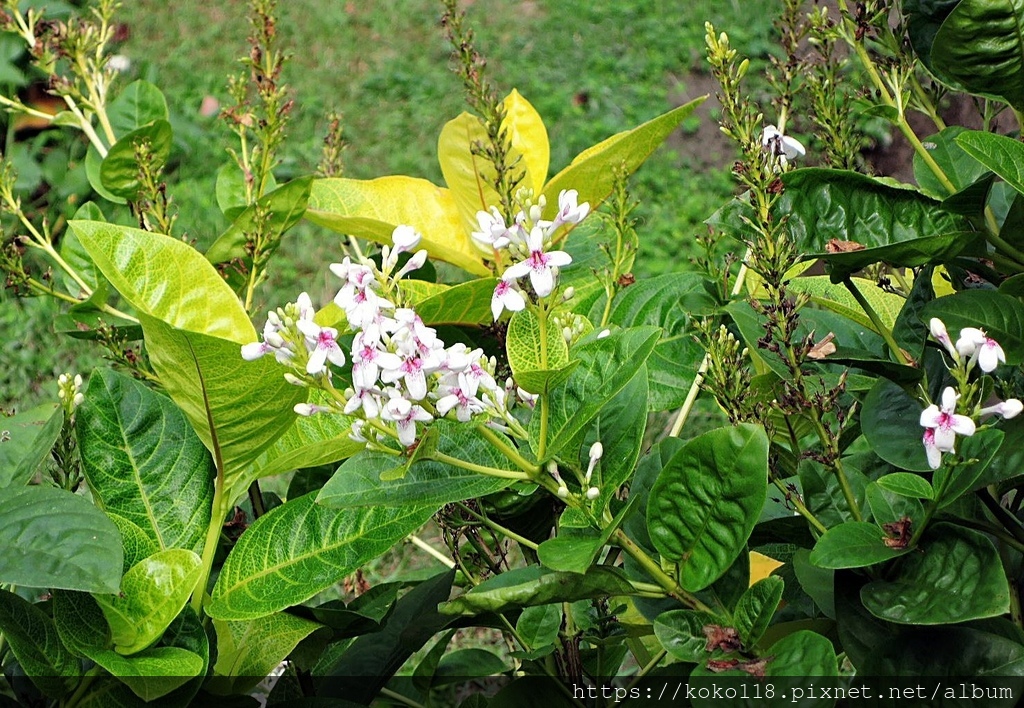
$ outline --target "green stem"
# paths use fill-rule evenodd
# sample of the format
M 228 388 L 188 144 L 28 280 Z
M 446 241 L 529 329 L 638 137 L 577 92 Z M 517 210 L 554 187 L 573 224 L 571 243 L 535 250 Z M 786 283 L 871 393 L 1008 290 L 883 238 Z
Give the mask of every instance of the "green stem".
M 816 530 L 823 534 L 828 530 L 806 506 L 799 497 L 792 495 L 781 480 L 773 479 L 772 482 L 786 497 L 794 506 L 799 514 L 805 518 Z
M 987 489 L 978 490 L 977 494 L 988 509 L 999 521 L 1007 532 L 1019 543 L 1024 543 L 1024 530 L 1017 518 L 1000 504 Z
M 537 475 L 540 471 L 540 465 L 531 462 L 521 455 L 515 448 L 510 445 L 492 430 L 483 425 L 479 425 L 476 429 L 482 436 L 511 461 L 529 475 Z
M 627 691 L 633 688 L 652 670 L 666 657 L 667 651 L 662 649 L 643 666 L 637 674 L 626 687 Z
M 547 393 L 541 393 L 539 403 L 540 426 L 537 459 L 543 462 L 546 455 L 549 414 L 549 403 Z M 547 370 L 548 363 L 547 340 L 547 311 L 542 303 L 538 308 L 539 350 L 540 366 L 541 370 Z
M 692 594 L 685 590 L 672 578 L 663 571 L 659 564 L 652 559 L 649 555 L 626 535 L 621 529 L 617 529 L 613 535 L 614 539 L 623 550 L 641 565 L 648 574 L 671 596 L 692 609 L 712 614 L 716 614 L 712 609 Z
M 426 706 L 414 700 L 392 690 L 385 688 L 381 688 L 379 692 L 382 695 L 404 705 L 409 706 L 409 708 L 426 708 Z
M 493 521 L 484 515 L 476 512 L 463 503 L 460 502 L 455 504 L 465 513 L 477 520 L 488 528 L 513 540 L 525 547 L 529 548 L 534 551 L 538 550 L 538 544 L 503 526 Z
M 520 471 L 506 470 L 485 466 L 470 462 L 436 451 L 429 454 L 429 458 L 452 466 L 490 476 L 499 478 L 517 480 L 523 481 L 531 479 L 530 475 Z
M 457 566 L 451 559 L 445 556 L 413 533 L 407 537 L 411 543 L 427 553 L 444 565 L 453 570 Z
M 95 665 L 87 671 L 74 692 L 63 706 L 63 708 L 74 708 L 81 700 L 89 688 L 102 671 L 102 669 L 99 665 Z
M 881 320 L 877 313 L 854 283 L 850 277 L 846 277 L 843 281 L 844 285 L 853 296 L 872 323 L 877 332 L 881 335 L 895 358 L 903 365 L 910 366 L 911 364 L 907 356 L 895 341 L 892 332 Z
M 223 524 L 228 512 L 228 501 L 223 492 L 223 483 L 219 478 L 215 487 L 212 505 L 212 512 L 204 544 L 201 567 L 201 573 L 192 597 L 191 606 L 198 616 L 202 616 L 203 603 L 216 552 L 219 544 Z

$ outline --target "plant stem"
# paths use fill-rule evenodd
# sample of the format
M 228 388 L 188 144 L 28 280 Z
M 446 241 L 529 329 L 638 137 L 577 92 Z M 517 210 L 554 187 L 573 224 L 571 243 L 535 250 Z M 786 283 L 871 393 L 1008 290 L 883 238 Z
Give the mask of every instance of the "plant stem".
M 531 462 L 524 457 L 514 448 L 493 431 L 484 425 L 479 425 L 476 429 L 481 435 L 512 462 L 529 475 L 535 475 L 539 473 L 540 469 L 539 465 Z
M 429 454 L 429 458 L 452 466 L 490 476 L 506 479 L 525 481 L 531 479 L 530 475 L 523 472 L 511 470 L 504 470 L 477 464 L 462 460 L 440 452 L 435 451 Z
M 828 530 L 806 506 L 801 499 L 790 492 L 781 480 L 773 479 L 772 481 L 775 486 L 786 495 L 786 500 L 792 502 L 798 513 L 802 516 L 816 529 L 823 534 Z
M 843 284 L 853 296 L 873 324 L 875 329 L 883 338 L 895 358 L 902 364 L 908 366 L 912 365 L 907 356 L 895 341 L 891 329 L 886 327 L 877 313 L 854 283 L 849 275 L 843 280 Z
M 392 690 L 383 687 L 379 689 L 380 695 L 387 697 L 410 708 L 426 708 L 425 705 L 418 702 Z
M 407 537 L 411 543 L 427 553 L 447 567 L 453 570 L 456 566 L 455 562 L 444 555 L 421 539 L 416 534 L 412 534 Z
M 662 649 L 649 660 L 640 670 L 637 674 L 626 687 L 627 691 L 635 687 L 638 682 L 643 678 L 663 660 L 667 654 L 666 650 Z
M 191 605 L 197 615 L 202 616 L 203 603 L 215 555 L 217 550 L 224 521 L 228 511 L 228 502 L 223 492 L 223 482 L 219 474 L 218 481 L 215 487 L 211 516 L 204 544 L 200 576 L 192 596 Z
M 493 521 L 484 515 L 476 512 L 463 503 L 459 502 L 455 504 L 465 513 L 477 520 L 490 529 L 511 539 L 523 546 L 535 551 L 539 548 L 538 544 L 503 526 Z
M 712 614 L 716 614 L 713 610 L 692 594 L 682 588 L 674 579 L 667 575 L 655 561 L 620 529 L 615 530 L 613 537 L 620 547 L 643 567 L 648 574 L 671 596 L 692 609 Z

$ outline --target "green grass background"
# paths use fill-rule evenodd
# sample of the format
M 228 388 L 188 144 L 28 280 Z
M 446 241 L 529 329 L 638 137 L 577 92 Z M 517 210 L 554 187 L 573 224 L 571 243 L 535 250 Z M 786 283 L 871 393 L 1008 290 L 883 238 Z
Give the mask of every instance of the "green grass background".
M 730 33 L 734 47 L 758 61 L 771 49 L 771 26 L 779 0 L 642 0 L 476 0 L 463 4 L 479 50 L 487 59 L 489 79 L 504 93 L 515 87 L 534 104 L 546 123 L 551 144 L 551 175 L 566 165 L 581 150 L 617 132 L 629 129 L 697 96 L 714 91 L 703 61 L 705 20 Z M 346 176 L 362 178 L 404 173 L 442 183 L 436 156 L 436 138 L 443 124 L 465 109 L 460 81 L 449 69 L 449 49 L 440 25 L 441 3 L 431 0 L 292 0 L 279 5 L 281 43 L 292 55 L 283 76 L 295 96 L 295 108 L 277 176 L 280 182 L 313 171 L 318 161 L 329 110 L 342 111 L 348 148 L 345 154 Z M 175 168 L 169 180 L 182 227 L 202 248 L 227 227 L 214 198 L 215 171 L 230 158 L 224 149 L 233 146 L 232 136 L 217 118 L 200 116 L 200 105 L 207 96 L 226 102 L 226 77 L 241 70 L 236 58 L 247 52 L 246 3 L 241 0 L 187 0 L 171 3 L 146 0 L 125 2 L 119 14 L 130 36 L 117 50 L 133 62 L 125 81 L 142 77 L 159 85 L 167 96 L 176 137 Z M 731 192 L 731 151 L 719 138 L 711 100 L 639 170 L 632 183 L 639 208 L 641 249 L 635 268 L 637 277 L 686 268 L 703 221 Z M 58 306 L 42 300 L 19 302 L 0 294 L 0 407 L 21 409 L 55 393 L 55 376 L 66 370 L 86 372 L 99 361 L 97 350 L 87 343 L 58 339 L 50 325 Z M 329 286 L 324 265 L 336 259 L 337 236 L 307 225 L 290 234 L 260 300 L 268 306 L 283 303 L 301 290 L 324 291 Z

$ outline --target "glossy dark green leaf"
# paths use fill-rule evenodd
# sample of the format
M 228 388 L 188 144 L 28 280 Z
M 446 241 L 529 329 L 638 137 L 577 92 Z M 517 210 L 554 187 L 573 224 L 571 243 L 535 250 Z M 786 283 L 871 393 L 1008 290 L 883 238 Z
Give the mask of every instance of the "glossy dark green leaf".
M 117 137 L 157 120 L 168 120 L 169 116 L 166 100 L 158 87 L 151 83 L 143 80 L 137 80 L 125 87 L 110 104 L 107 109 L 109 119 Z
M 336 636 L 342 633 L 349 635 L 363 634 L 378 629 L 396 601 L 402 584 L 398 582 L 376 584 L 346 606 L 342 601 L 331 601 L 311 609 L 313 617 L 319 622 L 329 627 L 335 631 Z
M 0 415 L 0 489 L 7 487 L 19 487 L 28 483 L 42 462 L 46 459 L 59 436 L 63 423 L 63 409 L 55 404 L 43 404 L 30 410 L 8 417 Z
M 878 677 L 908 676 L 961 677 L 968 680 L 944 685 L 940 697 L 949 698 L 948 689 L 953 688 L 952 696 L 959 698 L 966 694 L 967 700 L 945 700 L 940 705 L 970 706 L 975 705 L 1012 707 L 1024 688 L 1024 682 L 1019 677 L 1024 676 L 1024 646 L 1008 638 L 966 626 L 908 628 L 887 642 L 878 645 L 859 668 L 864 674 Z M 974 686 L 982 690 L 978 701 L 971 694 Z M 1007 698 L 1007 687 L 1013 697 Z
M 800 677 L 804 682 L 809 677 L 838 677 L 838 663 L 834 648 L 827 638 L 816 632 L 801 630 L 782 638 L 765 651 L 764 677 Z M 697 686 L 707 686 L 709 679 L 735 676 L 750 680 L 750 674 L 737 669 L 720 672 L 711 671 L 704 665 L 698 665 L 691 674 L 690 681 Z M 778 682 L 773 682 L 778 692 L 773 701 L 769 702 L 766 694 L 750 705 L 792 705 L 793 696 L 781 697 L 782 689 Z M 714 700 L 698 700 L 693 702 L 693 706 L 715 706 Z M 830 705 L 829 700 L 822 705 Z
M 811 598 L 824 615 L 832 619 L 836 619 L 834 584 L 834 571 L 830 569 L 822 569 L 810 563 L 810 550 L 803 548 L 798 548 L 794 554 L 792 560 L 793 570 L 802 590 Z
M 949 506 L 965 493 L 981 487 L 978 482 L 1000 450 L 1005 435 L 1001 430 L 987 429 L 978 431 L 968 438 L 962 438 L 958 441 L 956 455 L 961 462 L 955 466 L 944 465 L 936 470 L 933 480 L 934 488 L 943 490 L 939 507 L 943 508 Z
M 890 579 L 873 581 L 862 588 L 861 597 L 866 608 L 877 617 L 896 623 L 932 625 L 962 622 L 970 620 L 1001 615 L 1009 611 L 1009 591 L 1005 574 L 997 550 L 987 537 L 975 531 L 947 523 L 931 526 L 919 545 L 922 552 L 913 552 L 902 559 L 896 573 L 888 575 Z
M 885 379 L 880 379 L 865 398 L 861 412 L 861 428 L 873 452 L 887 462 L 900 469 L 918 472 L 931 471 L 922 442 L 923 432 L 919 422 L 921 413 L 925 406 L 899 386 Z
M 707 651 L 708 637 L 704 630 L 705 627 L 721 626 L 721 620 L 710 614 L 689 610 L 671 610 L 658 615 L 653 624 L 654 633 L 664 649 L 673 657 L 686 663 L 699 663 L 722 654 L 721 648 L 717 648 L 712 652 Z
M 709 315 L 717 310 L 718 304 L 705 287 L 705 279 L 694 273 L 672 273 L 639 280 L 618 293 L 609 312 L 608 322 L 623 327 L 651 325 L 663 328 L 661 336 L 647 363 L 650 383 L 649 411 L 659 411 L 677 408 L 683 403 L 692 384 L 694 375 L 704 354 L 689 330 L 691 318 Z M 600 299 L 598 307 L 603 310 Z
M 215 193 L 218 207 L 229 221 L 233 221 L 249 206 L 246 181 L 245 175 L 236 161 L 232 160 L 222 165 L 217 172 L 217 179 L 215 187 Z M 267 174 L 266 192 L 273 192 L 278 186 L 273 174 Z
M 903 0 L 902 9 L 907 18 L 907 32 L 912 47 L 923 64 L 932 71 L 931 51 L 935 36 L 944 20 L 961 0 Z
M 492 652 L 481 648 L 466 648 L 453 651 L 442 657 L 433 676 L 432 686 L 442 686 L 453 683 L 460 683 L 468 679 L 481 678 L 501 674 L 508 670 L 506 663 L 503 659 Z
M 960 144 L 957 138 L 968 131 L 959 126 L 950 126 L 936 134 L 924 139 L 923 143 L 929 154 L 942 170 L 957 192 L 961 192 L 985 177 L 991 168 L 981 162 L 970 154 Z M 914 176 L 921 189 L 925 194 L 941 201 L 947 199 L 951 193 L 940 181 L 919 155 L 915 153 L 913 160 Z M 982 193 L 982 205 L 985 199 Z
M 83 469 L 92 491 L 100 500 L 104 509 L 127 519 L 144 530 L 160 548 L 185 548 L 200 553 L 209 521 L 215 471 L 210 455 L 179 409 L 166 397 L 154 392 L 138 381 L 107 369 L 100 369 L 91 376 L 85 401 L 76 414 L 76 428 L 82 452 Z
M 510 608 L 549 604 L 553 602 L 566 602 L 632 593 L 632 586 L 618 569 L 607 566 L 594 566 L 585 574 L 552 571 L 540 566 L 529 566 L 508 571 L 486 581 L 439 608 L 443 614 L 453 615 L 503 611 Z
M 767 629 L 782 599 L 785 584 L 782 578 L 775 576 L 769 576 L 752 585 L 740 598 L 733 613 L 735 628 L 744 646 L 749 648 L 757 644 Z
M 131 131 L 121 137 L 110 148 L 100 167 L 100 177 L 104 186 L 110 193 L 133 202 L 139 199 L 140 181 L 140 167 L 137 157 L 138 149 L 144 144 L 152 157 L 151 169 L 162 169 L 170 154 L 173 137 L 171 126 L 166 120 L 157 120 L 149 124 Z
M 382 482 L 380 475 L 406 462 L 403 458 L 376 451 L 366 451 L 354 456 L 341 465 L 317 496 L 317 503 L 332 508 L 362 507 L 381 505 L 408 505 L 419 506 L 433 504 L 439 507 L 449 503 L 486 495 L 507 487 L 512 480 L 494 477 L 429 459 L 423 459 L 414 463 L 401 478 Z M 470 463 L 508 471 L 517 469 L 508 460 L 470 426 L 454 421 L 441 419 L 431 426 L 437 434 L 436 451 Z
M 285 613 L 276 613 L 255 619 L 237 622 L 213 620 L 217 638 L 217 658 L 208 690 L 214 693 L 224 695 L 248 692 L 284 660 L 300 642 L 323 625 Z
M 1024 304 L 1018 299 L 996 291 L 975 289 L 963 291 L 933 300 L 923 309 L 922 318 L 926 321 L 935 316 L 944 322 L 951 338 L 955 339 L 961 328 L 972 327 L 982 329 L 991 338 L 997 341 L 1002 347 L 1009 365 L 1016 365 L 1024 361 Z
M 681 586 L 692 592 L 705 588 L 725 572 L 743 549 L 763 506 L 767 494 L 768 462 L 768 440 L 761 426 L 745 425 L 714 430 L 692 440 L 666 464 L 651 491 L 647 512 L 647 520 L 652 542 L 663 557 L 678 563 Z
M 583 574 L 594 564 L 601 551 L 637 501 L 631 498 L 627 504 L 617 513 L 615 517 L 601 532 L 591 529 L 564 529 L 560 535 L 542 542 L 537 550 L 538 559 L 544 566 L 553 570 Z
M 939 78 L 970 93 L 1002 100 L 1019 110 L 1024 109 L 1024 41 L 1020 29 L 1020 19 L 1024 14 L 1024 5 L 1018 0 L 961 0 L 942 23 L 933 40 L 930 56 L 932 69 Z
M 268 615 L 303 601 L 337 582 L 370 559 L 377 557 L 424 523 L 439 508 L 434 505 L 387 507 L 382 506 L 335 510 L 315 504 L 315 493 L 291 500 L 260 517 L 240 538 L 225 561 L 212 592 L 212 601 L 207 611 L 210 616 L 222 620 L 248 620 Z
M 51 487 L 31 486 L 8 491 L 0 501 L 0 546 L 6 550 L 0 554 L 0 582 L 35 588 L 55 588 L 101 592 L 117 592 L 120 584 L 123 557 L 120 536 L 114 524 L 98 509 L 84 497 Z
M 108 622 L 115 650 L 122 655 L 135 654 L 154 644 L 178 615 L 195 589 L 200 576 L 201 558 L 196 554 L 186 549 L 170 549 L 160 551 L 132 567 L 122 578 L 120 592 L 115 595 L 93 594 Z
M 558 386 L 550 393 L 547 454 L 555 455 L 565 448 L 593 419 L 605 404 L 627 384 L 635 371 L 648 359 L 660 336 L 660 331 L 652 326 L 621 330 L 601 339 L 592 336 L 573 348 L 571 357 L 580 361 L 564 384 Z M 530 424 L 530 441 L 532 449 L 537 450 L 540 431 L 540 415 L 533 415 Z
M 774 210 L 775 218 L 787 220 L 790 235 L 805 259 L 821 259 L 829 264 L 833 280 L 837 281 L 849 274 L 880 261 L 899 267 L 915 267 L 934 262 L 943 262 L 955 256 L 974 239 L 973 229 L 966 218 L 943 211 L 939 203 L 910 188 L 901 188 L 857 173 L 819 168 L 802 168 L 783 175 L 785 190 Z M 743 238 L 750 238 L 743 217 L 749 217 L 750 206 L 734 199 L 707 222 L 711 225 Z M 830 252 L 829 244 L 835 242 L 851 242 L 864 248 Z
M 911 521 L 911 530 L 924 520 L 924 506 L 919 499 L 906 497 L 890 491 L 872 481 L 867 485 L 865 492 L 865 498 L 874 523 L 884 529 L 886 524 L 890 524 L 907 520 Z M 887 534 L 890 538 L 898 535 L 894 532 Z
M 341 656 L 321 673 L 328 676 L 318 684 L 317 695 L 349 699 L 368 705 L 395 672 L 417 651 L 452 622 L 452 618 L 438 613 L 438 606 L 450 596 L 455 571 L 446 571 L 419 584 L 399 599 L 383 630 L 357 638 Z
M 8 590 L 0 589 L 0 632 L 24 671 L 38 688 L 52 698 L 61 698 L 73 688 L 80 674 L 79 663 L 62 643 L 52 620 L 43 610 Z
M 451 324 L 476 325 L 485 325 L 492 322 L 491 299 L 498 280 L 494 278 L 483 278 L 452 286 L 415 304 L 416 311 L 426 325 Z
M 645 550 L 651 553 L 655 551 L 654 546 L 650 539 L 649 530 L 647 526 L 647 510 L 649 503 L 650 490 L 654 485 L 661 471 L 668 462 L 685 445 L 684 441 L 674 437 L 668 437 L 655 444 L 646 455 L 640 459 L 630 485 L 630 497 L 638 497 L 632 512 L 625 520 L 622 528 L 628 536 Z
M 885 545 L 886 534 L 878 525 L 865 522 L 850 521 L 831 528 L 818 540 L 810 555 L 810 561 L 819 568 L 834 569 L 864 567 L 895 558 L 909 551 L 911 549 L 895 550 Z
M 236 218 L 232 224 L 210 247 L 206 252 L 206 258 L 212 263 L 218 263 L 245 256 L 245 243 L 256 226 L 257 211 L 261 210 L 269 215 L 264 226 L 267 235 L 276 241 L 284 233 L 300 221 L 305 213 L 313 180 L 313 177 L 301 177 L 290 182 L 265 195 L 255 206 L 248 207 Z
M 1020 162 L 1024 157 L 1024 146 L 1016 139 L 983 131 L 964 131 L 956 137 L 957 144 L 968 154 L 978 162 L 994 172 L 1019 193 L 1024 193 L 1024 167 Z

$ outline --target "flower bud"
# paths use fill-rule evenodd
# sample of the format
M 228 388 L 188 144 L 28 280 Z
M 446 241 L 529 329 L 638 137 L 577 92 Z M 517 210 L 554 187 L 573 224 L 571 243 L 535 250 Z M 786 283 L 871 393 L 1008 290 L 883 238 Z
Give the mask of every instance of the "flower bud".
M 600 495 L 600 490 L 596 487 L 590 487 L 587 491 L 586 496 L 588 500 L 593 500 L 597 499 Z

